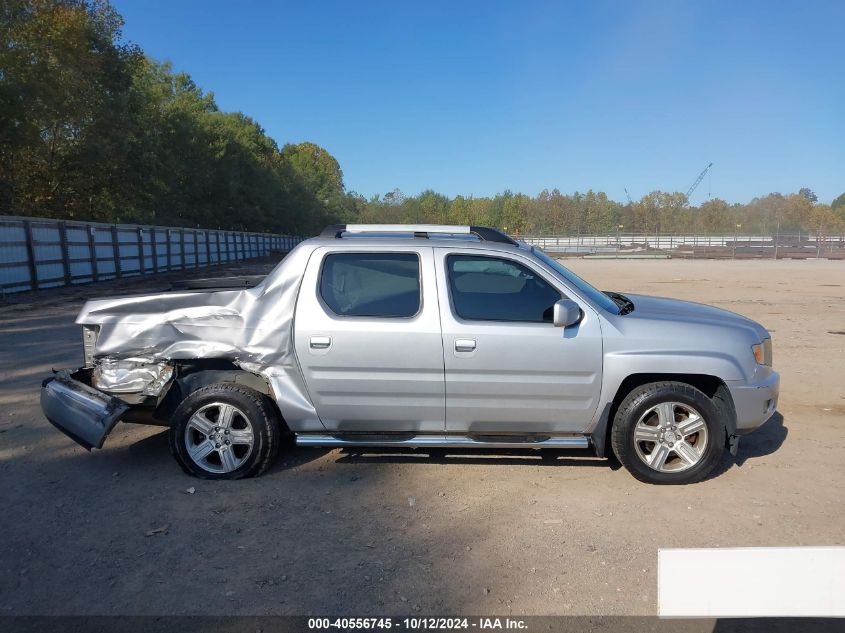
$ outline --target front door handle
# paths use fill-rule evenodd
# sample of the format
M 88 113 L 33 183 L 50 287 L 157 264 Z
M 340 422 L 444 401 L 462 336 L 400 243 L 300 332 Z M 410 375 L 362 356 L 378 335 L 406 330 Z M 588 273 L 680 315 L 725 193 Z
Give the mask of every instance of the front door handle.
M 327 336 L 311 336 L 310 339 L 310 349 L 326 349 L 330 347 L 332 341 L 331 337 Z
M 475 350 L 477 344 L 475 339 L 455 339 L 455 352 L 470 352 Z

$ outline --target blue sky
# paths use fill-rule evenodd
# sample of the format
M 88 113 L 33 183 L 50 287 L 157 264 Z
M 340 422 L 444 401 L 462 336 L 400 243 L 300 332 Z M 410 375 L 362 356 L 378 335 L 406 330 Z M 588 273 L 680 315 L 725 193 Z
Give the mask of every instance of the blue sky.
M 156 59 L 173 61 L 175 69 L 188 72 L 203 89 L 213 92 L 221 110 L 240 110 L 258 121 L 279 144 L 309 140 L 326 147 L 341 163 L 347 188 L 368 196 L 398 188 L 411 195 L 428 188 L 450 195 L 487 195 L 507 189 L 533 194 L 556 187 L 565 193 L 595 189 L 623 201 L 625 186 L 635 199 L 654 189 L 685 191 L 709 161 L 715 166 L 691 199 L 697 205 L 711 195 L 740 203 L 773 191 L 786 193 L 810 186 L 827 203 L 845 190 L 845 2 L 726 1 L 440 2 L 234 2 L 230 0 L 112 0 L 126 21 L 124 35 Z

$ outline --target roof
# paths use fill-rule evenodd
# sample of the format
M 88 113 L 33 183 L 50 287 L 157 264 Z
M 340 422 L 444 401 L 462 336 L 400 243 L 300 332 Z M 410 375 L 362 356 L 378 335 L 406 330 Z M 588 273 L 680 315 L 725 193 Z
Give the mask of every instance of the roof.
M 457 225 L 405 224 L 338 224 L 326 227 L 318 237 L 307 241 L 313 245 L 368 247 L 398 245 L 423 245 L 419 242 L 424 239 L 424 245 L 441 247 L 478 248 L 512 251 L 526 247 L 509 236 L 495 229 L 479 226 Z
M 481 249 L 508 252 L 524 251 L 529 249 L 528 245 L 518 244 L 514 245 L 466 239 L 442 238 L 416 239 L 412 237 L 392 236 L 388 237 L 359 237 L 341 240 L 317 237 L 309 239 L 302 243 L 313 247 L 324 246 L 353 249 L 363 247 L 389 247 L 393 246 L 414 247 L 432 247 L 470 249 Z

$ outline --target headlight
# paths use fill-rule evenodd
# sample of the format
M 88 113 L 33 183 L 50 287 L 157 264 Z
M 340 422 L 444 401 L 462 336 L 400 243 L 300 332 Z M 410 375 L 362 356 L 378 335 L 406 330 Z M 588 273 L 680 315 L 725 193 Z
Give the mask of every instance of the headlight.
M 755 359 L 758 364 L 771 367 L 772 365 L 772 346 L 770 338 L 766 338 L 762 342 L 752 346 L 752 351 Z
M 98 337 L 99 327 L 98 325 L 83 325 L 83 353 L 84 367 L 93 367 L 94 361 L 94 354 Z

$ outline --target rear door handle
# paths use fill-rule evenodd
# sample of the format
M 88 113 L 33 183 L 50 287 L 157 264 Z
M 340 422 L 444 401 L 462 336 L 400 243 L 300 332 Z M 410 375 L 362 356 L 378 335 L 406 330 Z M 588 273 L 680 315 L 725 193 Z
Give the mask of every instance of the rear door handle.
M 475 339 L 455 339 L 455 352 L 470 352 L 475 350 L 477 344 Z
M 327 336 L 311 336 L 310 339 L 310 349 L 326 349 L 330 347 L 332 341 L 331 337 Z

